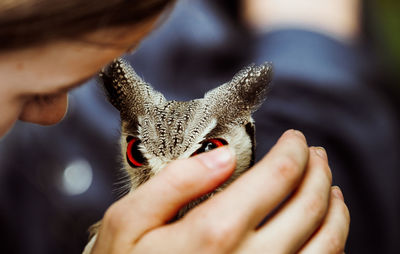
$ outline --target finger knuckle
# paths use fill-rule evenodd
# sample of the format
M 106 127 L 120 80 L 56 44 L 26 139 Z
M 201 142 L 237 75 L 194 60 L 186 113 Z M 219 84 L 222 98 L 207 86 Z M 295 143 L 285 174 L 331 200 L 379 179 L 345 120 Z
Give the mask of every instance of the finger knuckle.
M 312 218 L 317 221 L 321 221 L 325 216 L 327 211 L 328 204 L 327 200 L 323 194 L 319 193 L 311 193 L 306 199 L 305 206 L 306 214 L 307 214 Z
M 285 156 L 277 159 L 276 170 L 277 174 L 277 178 L 278 177 L 282 179 L 286 182 L 292 182 L 296 180 L 300 173 L 300 167 L 297 162 L 293 157 L 289 156 Z
M 234 234 L 238 231 L 235 223 L 221 222 L 207 222 L 202 228 L 201 237 L 202 235 L 203 246 L 205 246 L 207 250 L 207 253 L 223 253 L 224 251 L 229 249 L 229 247 L 235 239 Z
M 334 232 L 330 232 L 326 238 L 326 242 L 325 244 L 327 253 L 332 254 L 336 254 L 343 253 L 345 246 L 345 242 L 341 236 L 338 233 Z

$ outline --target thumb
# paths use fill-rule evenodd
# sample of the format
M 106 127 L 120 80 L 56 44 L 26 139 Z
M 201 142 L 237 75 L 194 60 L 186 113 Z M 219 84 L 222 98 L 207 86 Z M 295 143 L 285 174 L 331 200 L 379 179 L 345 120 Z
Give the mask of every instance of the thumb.
M 175 216 L 179 209 L 187 203 L 211 191 L 224 182 L 232 174 L 235 164 L 234 156 L 228 147 L 222 147 L 188 159 L 178 160 L 171 163 L 158 174 L 138 188 L 135 192 L 129 194 L 119 201 L 112 205 L 105 215 L 103 221 L 103 227 L 113 230 L 112 234 L 117 234 L 122 233 L 131 239 L 124 239 L 133 242 L 150 230 L 164 224 Z

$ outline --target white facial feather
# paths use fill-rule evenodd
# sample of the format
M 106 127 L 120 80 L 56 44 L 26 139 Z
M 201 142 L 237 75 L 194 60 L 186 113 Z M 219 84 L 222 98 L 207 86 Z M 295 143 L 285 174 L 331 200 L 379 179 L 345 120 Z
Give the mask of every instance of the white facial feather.
M 217 139 L 227 143 L 236 156 L 237 162 L 235 172 L 227 182 L 214 191 L 219 192 L 254 163 L 254 149 L 255 145 L 254 130 L 254 123 L 251 115 L 261 104 L 265 100 L 272 74 L 272 66 L 268 63 L 258 66 L 253 65 L 244 69 L 234 76 L 232 80 L 206 93 L 203 99 L 198 99 L 186 102 L 167 101 L 161 93 L 155 91 L 139 77 L 128 63 L 121 59 L 117 59 L 100 73 L 100 77 L 110 102 L 120 111 L 122 124 L 121 129 L 121 149 L 124 168 L 130 177 L 130 187 L 132 191 L 163 169 L 172 160 L 188 158 L 211 139 Z M 140 141 L 136 147 L 143 157 L 145 161 L 142 166 L 131 166 L 127 160 L 127 146 L 131 137 Z M 213 195 L 213 193 L 206 195 L 182 208 L 177 217 L 181 217 L 194 206 Z
M 132 190 L 159 172 L 172 160 L 188 158 L 200 148 L 205 141 L 212 139 L 221 139 L 228 144 L 237 157 L 237 167 L 234 176 L 235 177 L 251 166 L 254 161 L 254 126 L 251 115 L 265 99 L 272 74 L 272 66 L 268 63 L 258 66 L 253 65 L 245 68 L 235 75 L 232 80 L 206 93 L 204 98 L 185 102 L 167 101 L 162 94 L 154 90 L 139 77 L 128 63 L 121 59 L 117 59 L 101 72 L 100 76 L 110 101 L 121 113 L 122 128 L 121 143 L 124 167 L 130 176 Z M 145 159 L 145 163 L 138 167 L 131 165 L 127 161 L 127 140 L 129 136 L 141 141 L 136 147 Z

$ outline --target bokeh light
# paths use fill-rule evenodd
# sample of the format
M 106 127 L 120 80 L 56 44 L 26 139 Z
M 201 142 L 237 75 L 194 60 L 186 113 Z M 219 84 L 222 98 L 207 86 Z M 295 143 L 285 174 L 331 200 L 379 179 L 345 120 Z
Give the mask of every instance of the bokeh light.
M 70 163 L 64 170 L 62 176 L 62 191 L 66 194 L 71 196 L 78 195 L 82 194 L 88 190 L 92 183 L 93 177 L 93 172 L 92 168 L 90 164 L 87 160 L 83 159 L 79 159 Z

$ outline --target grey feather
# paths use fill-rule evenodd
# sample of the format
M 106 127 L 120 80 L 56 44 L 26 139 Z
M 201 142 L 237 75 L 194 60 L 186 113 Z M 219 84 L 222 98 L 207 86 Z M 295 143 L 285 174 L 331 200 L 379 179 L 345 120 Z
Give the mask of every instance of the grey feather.
M 236 74 L 232 80 L 206 93 L 204 98 L 185 102 L 167 101 L 162 94 L 156 91 L 139 77 L 128 63 L 122 59 L 116 59 L 100 73 L 100 79 L 109 100 L 121 113 L 121 146 L 124 168 L 130 176 L 130 187 L 132 191 L 163 169 L 167 163 L 175 159 L 188 158 L 198 150 L 206 140 L 218 138 L 227 142 L 231 150 L 235 153 L 237 160 L 235 172 L 227 181 L 215 191 L 192 202 L 180 210 L 177 218 L 182 217 L 190 209 L 224 188 L 246 170 L 254 163 L 255 135 L 254 121 L 251 116 L 265 100 L 272 77 L 272 66 L 269 62 L 259 66 L 253 65 L 245 68 Z M 128 137 L 133 137 L 141 141 L 138 147 L 146 161 L 142 166 L 133 167 L 128 163 L 125 155 L 127 151 Z
M 106 92 L 110 102 L 113 105 L 119 110 L 124 117 L 135 117 L 145 115 L 155 105 L 164 103 L 165 99 L 162 94 L 153 90 L 151 86 L 146 83 L 140 78 L 129 64 L 124 59 L 116 59 L 99 73 L 100 80 Z M 136 113 L 133 115 L 129 114 L 132 112 Z
M 210 106 L 210 111 L 217 112 L 221 119 L 218 120 L 228 122 L 235 118 L 239 120 L 246 117 L 258 109 L 258 108 L 266 98 L 269 86 L 272 76 L 272 66 L 269 62 L 259 66 L 254 65 L 254 64 L 245 68 L 236 74 L 231 81 L 208 92 L 204 98 Z
M 261 104 L 265 100 L 268 90 L 272 75 L 272 66 L 269 62 L 259 66 L 253 65 L 246 67 L 235 75 L 232 80 L 206 93 L 203 99 L 197 99 L 185 102 L 167 101 L 162 94 L 156 91 L 136 74 L 131 66 L 124 59 L 116 59 L 99 74 L 110 101 L 121 112 L 122 128 L 122 149 L 126 144 L 123 139 L 129 136 L 133 136 L 141 140 L 140 148 L 147 161 L 158 160 L 162 166 L 166 162 L 186 156 L 198 149 L 202 141 L 209 138 L 224 137 L 230 140 L 229 134 L 236 129 L 242 129 L 244 134 L 249 136 L 249 125 L 252 130 L 253 136 L 249 138 L 252 147 L 251 152 L 253 157 L 254 149 L 254 127 L 251 115 Z M 161 170 L 149 164 L 147 170 L 138 170 L 132 169 L 125 163 L 127 171 L 138 171 L 132 175 L 134 183 L 136 178 L 147 179 Z M 146 177 L 138 177 L 144 172 L 148 172 Z M 136 181 L 135 188 L 144 181 Z

